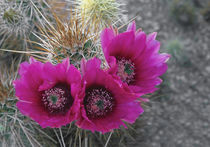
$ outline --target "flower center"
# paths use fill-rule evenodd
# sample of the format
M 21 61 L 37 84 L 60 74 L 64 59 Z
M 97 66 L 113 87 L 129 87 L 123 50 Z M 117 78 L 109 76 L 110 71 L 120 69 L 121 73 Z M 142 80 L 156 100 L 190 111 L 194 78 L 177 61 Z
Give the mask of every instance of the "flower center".
M 48 89 L 42 92 L 42 96 L 41 100 L 43 104 L 47 111 L 51 114 L 64 114 L 69 110 L 73 103 L 74 99 L 72 98 L 69 86 L 65 84 L 57 84 L 57 85 L 50 89 Z
M 109 113 L 113 111 L 113 107 L 115 106 L 115 102 L 112 95 L 106 88 L 102 87 L 96 87 L 98 88 L 93 88 L 89 89 L 86 91 L 86 95 L 84 100 L 85 110 L 86 108 L 86 113 L 89 119 L 91 119 L 100 118 L 105 116 Z
M 129 59 L 122 58 L 118 58 L 117 61 L 118 69 L 117 74 L 121 79 L 124 82 L 128 84 L 134 81 L 135 73 L 135 66 L 133 62 Z
M 57 100 L 58 102 L 58 97 L 56 95 L 52 95 L 51 97 L 50 95 L 50 98 L 53 104 L 56 104 Z

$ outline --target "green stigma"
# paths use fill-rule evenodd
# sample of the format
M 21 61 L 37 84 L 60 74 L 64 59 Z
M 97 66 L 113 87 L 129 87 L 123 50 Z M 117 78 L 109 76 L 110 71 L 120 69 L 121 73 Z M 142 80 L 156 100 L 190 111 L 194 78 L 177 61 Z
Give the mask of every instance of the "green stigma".
M 54 95 L 53 95 L 51 96 L 50 97 L 50 98 L 53 104 L 56 104 L 57 100 L 58 102 L 58 97 Z
M 135 68 L 133 66 L 129 64 L 125 64 L 124 72 L 128 74 L 129 75 L 130 75 L 134 72 L 133 68 Z
M 97 107 L 101 109 L 104 109 L 104 102 L 102 100 L 98 100 L 96 103 Z

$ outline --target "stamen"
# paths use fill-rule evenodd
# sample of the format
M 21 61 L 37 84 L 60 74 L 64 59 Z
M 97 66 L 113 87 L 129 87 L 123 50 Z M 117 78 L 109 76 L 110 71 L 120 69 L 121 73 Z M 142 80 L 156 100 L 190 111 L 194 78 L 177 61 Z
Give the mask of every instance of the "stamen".
M 73 103 L 73 99 L 71 95 L 69 86 L 65 84 L 57 84 L 57 85 L 50 89 L 48 89 L 42 92 L 42 98 L 41 100 L 43 104 L 47 111 L 51 114 L 63 114 L 68 111 L 71 106 Z
M 87 115 L 89 119 L 93 119 L 100 118 L 105 116 L 109 113 L 113 111 L 113 107 L 115 106 L 115 102 L 113 97 L 111 93 L 105 88 L 101 87 L 96 87 L 98 88 L 92 88 L 87 91 L 86 90 L 86 95 L 84 101 L 84 103 Z
M 134 81 L 135 75 L 135 66 L 133 62 L 129 59 L 121 58 L 117 58 L 117 62 L 118 68 L 117 74 L 121 79 L 124 82 L 128 84 Z

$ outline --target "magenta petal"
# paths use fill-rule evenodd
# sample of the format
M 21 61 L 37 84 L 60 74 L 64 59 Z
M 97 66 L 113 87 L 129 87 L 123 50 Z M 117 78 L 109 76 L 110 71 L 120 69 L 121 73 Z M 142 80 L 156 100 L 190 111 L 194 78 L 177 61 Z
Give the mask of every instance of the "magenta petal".
M 114 78 L 120 82 L 122 87 L 127 91 L 136 93 L 138 95 L 146 94 L 157 90 L 156 86 L 161 83 L 158 77 L 166 72 L 167 68 L 167 64 L 166 63 L 170 56 L 171 55 L 165 54 L 159 54 L 160 45 L 159 41 L 155 40 L 157 33 L 155 32 L 148 35 L 141 31 L 136 31 L 136 26 L 134 21 L 128 25 L 127 31 L 120 34 L 116 34 L 107 44 L 102 46 L 105 56 L 110 68 L 107 70 Z M 134 69 L 135 77 L 129 76 L 124 72 L 125 67 L 123 67 L 123 62 L 131 64 Z M 128 77 L 134 79 L 124 79 Z M 105 50 L 103 46 L 106 46 Z
M 70 63 L 69 58 L 67 58 L 63 60 L 62 63 L 63 66 L 68 69 L 70 65 Z
M 124 32 L 126 33 L 122 33 L 118 35 L 114 38 L 113 38 L 111 43 L 109 45 L 107 51 L 110 57 L 111 56 L 127 56 L 127 52 L 128 54 L 129 52 L 130 47 L 134 44 L 135 40 L 135 36 L 134 32 Z
M 147 38 L 147 42 L 149 42 L 155 40 L 156 36 L 157 36 L 157 32 L 152 32 L 154 33 L 149 34 Z
M 123 120 L 130 123 L 134 123 L 140 114 L 142 114 L 144 111 L 139 102 L 129 102 L 131 103 L 120 104 L 118 108 L 119 113 L 126 114 L 126 113 L 128 114 L 123 116 Z
M 110 56 L 107 61 L 110 67 L 108 71 L 110 73 L 116 73 L 117 71 L 116 58 L 114 56 Z
M 16 80 L 14 83 L 14 85 L 16 92 L 16 96 L 20 98 L 19 99 L 23 101 L 27 101 L 31 103 L 34 102 L 38 101 L 39 94 L 34 90 L 31 90 L 31 88 L 27 86 L 27 84 L 20 80 Z
M 86 67 L 86 61 L 83 57 L 80 63 L 80 68 L 82 75 L 83 76 L 86 71 L 85 72 L 86 68 L 85 65 Z
M 44 112 L 42 108 L 37 105 L 32 104 L 23 102 L 17 102 L 17 104 L 16 104 L 18 109 L 19 109 L 21 113 L 31 118 L 40 124 L 43 128 L 47 127 L 46 123 L 45 125 L 45 120 L 49 119 L 49 115 L 48 117 L 47 113 Z
M 90 60 L 86 63 L 86 72 L 97 69 L 100 69 L 101 62 L 100 59 L 99 59 L 95 57 L 96 58 L 94 58 Z
M 78 83 L 76 82 L 80 83 L 81 79 L 81 77 L 80 72 L 76 69 L 78 68 L 75 68 L 72 64 L 69 68 L 68 73 L 67 71 L 68 77 L 69 78 L 67 78 L 69 83 Z
M 131 103 L 126 103 L 120 104 L 116 107 L 112 115 L 110 115 L 104 118 L 93 120 L 89 120 L 86 116 L 86 119 L 80 120 L 77 123 L 77 125 L 84 129 L 87 129 L 93 131 L 91 132 L 98 131 L 104 133 L 112 131 L 113 129 L 117 129 L 121 126 L 125 126 L 125 125 L 122 120 L 123 120 L 130 123 L 134 123 L 138 116 L 143 113 L 144 109 L 143 111 L 142 107 L 141 107 L 139 102 L 129 102 Z M 85 112 L 83 112 L 84 114 L 82 115 L 85 115 Z
M 101 70 L 99 64 L 100 66 L 100 60 L 99 60 L 95 58 L 85 62 L 82 63 L 86 65 L 83 65 L 85 73 L 82 80 L 84 83 L 83 96 L 80 97 L 81 99 L 80 115 L 78 117 L 78 121 L 75 123 L 81 128 L 91 130 L 92 132 L 97 131 L 104 133 L 111 131 L 114 129 L 118 128 L 122 125 L 125 126 L 125 125 L 122 120 L 124 120 L 132 124 L 143 111 L 139 103 L 134 102 L 138 97 L 137 95 L 128 92 L 122 87 L 120 85 L 114 78 L 105 71 Z M 88 118 L 91 116 L 87 115 L 88 112 L 85 108 L 87 104 L 87 103 L 83 102 L 87 95 L 86 91 L 90 88 L 99 88 L 100 90 L 100 87 L 104 87 L 105 89 L 111 93 L 111 97 L 114 98 L 115 104 L 112 111 L 108 114 L 102 117 L 98 118 Z M 104 95 L 105 94 L 100 95 L 103 97 Z M 130 114 L 130 113 L 134 113 L 135 114 Z M 129 109 L 131 110 L 126 110 Z
M 79 92 L 80 92 L 81 88 L 81 76 L 79 71 L 72 65 L 71 65 L 68 71 L 67 76 L 68 74 L 67 80 L 69 84 L 70 86 L 71 84 L 71 92 L 72 96 L 76 97 Z
M 53 63 L 48 62 L 44 64 L 44 68 L 43 69 L 44 73 L 43 76 L 45 80 L 46 78 L 46 80 L 54 82 L 57 76 L 56 69 L 57 68 L 53 65 L 51 64 Z
M 137 34 L 135 40 L 135 42 L 129 51 L 130 55 L 128 55 L 134 59 L 140 55 L 144 50 L 146 45 L 146 34 L 143 32 L 141 32 Z
M 101 62 L 98 58 L 94 58 L 90 60 L 87 62 L 83 64 L 86 64 L 81 66 L 85 67 L 84 71 L 86 71 L 82 74 L 84 74 L 84 77 L 88 77 L 89 78 L 85 80 L 88 80 L 89 83 L 94 83 L 96 80 L 97 75 L 96 74 L 95 70 L 100 69 L 100 66 Z
M 32 89 L 37 89 L 39 86 L 40 85 L 43 83 L 42 72 L 38 72 L 38 71 L 42 71 L 43 67 L 43 65 L 38 63 L 39 62 L 35 62 L 35 63 L 30 65 L 30 66 L 25 74 L 23 74 L 22 82 L 28 83 L 26 84 Z
M 30 65 L 32 63 L 38 62 L 32 57 L 30 57 L 29 61 Z
M 25 73 L 25 71 L 26 73 L 29 66 L 29 63 L 27 62 L 23 62 L 20 66 L 19 70 L 19 74 L 21 74 L 21 75 Z
M 17 106 L 21 113 L 29 117 L 39 123 L 43 128 L 48 127 L 59 127 L 67 124 L 76 119 L 80 105 L 78 97 L 79 93 L 81 90 L 81 77 L 79 71 L 74 67 L 69 65 L 69 60 L 67 59 L 61 63 L 53 66 L 50 62 L 44 64 L 35 60 L 32 57 L 30 60 L 30 64 L 24 63 L 20 65 L 20 79 L 17 79 L 14 83 L 16 94 L 18 98 Z M 50 94 L 54 95 L 55 93 L 58 98 L 62 96 L 64 103 L 56 105 L 59 109 L 53 107 L 49 107 L 52 105 L 47 105 L 51 102 L 47 98 Z M 60 105 L 65 106 L 60 109 Z
M 160 48 L 160 43 L 161 42 L 154 40 L 149 43 L 147 43 L 147 54 L 149 55 L 153 55 L 151 54 L 157 53 L 157 55 Z
M 43 76 L 44 81 L 43 82 L 39 87 L 39 91 L 42 91 L 50 88 L 56 84 L 58 82 L 59 82 L 56 77 L 57 77 L 57 74 L 56 67 L 49 62 L 48 62 L 44 64 L 42 78 Z
M 104 54 L 107 59 L 108 56 L 107 49 L 106 49 L 108 45 L 108 43 L 109 45 L 112 39 L 113 39 L 115 35 L 113 30 L 111 29 L 107 29 L 109 28 L 105 29 L 104 29 L 101 34 L 101 43 L 104 53 Z
M 136 26 L 135 21 L 134 21 L 130 23 L 127 28 L 127 31 L 131 31 L 136 32 Z

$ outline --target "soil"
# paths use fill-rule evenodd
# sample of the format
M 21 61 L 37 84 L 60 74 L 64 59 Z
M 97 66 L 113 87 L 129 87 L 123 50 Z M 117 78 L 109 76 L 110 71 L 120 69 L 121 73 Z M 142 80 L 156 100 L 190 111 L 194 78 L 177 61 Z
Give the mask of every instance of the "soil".
M 171 0 L 131 0 L 124 2 L 126 3 L 127 13 L 130 19 L 136 16 L 136 22 L 137 26 L 147 33 L 158 32 L 157 38 L 162 44 L 160 52 L 168 52 L 167 45 L 171 40 L 178 40 L 182 46 L 181 53 L 176 60 L 173 54 L 168 63 L 168 71 L 163 77 L 163 82 L 157 94 L 151 97 L 151 101 L 146 108 L 144 113 L 136 123 L 137 127 L 136 128 L 137 134 L 135 137 L 135 141 L 129 141 L 126 146 L 137 147 L 210 147 L 210 90 L 209 92 L 210 84 L 210 24 L 204 20 L 200 12 L 208 1 L 203 0 L 201 4 L 195 4 L 199 1 L 194 1 L 195 9 L 197 18 L 194 25 L 190 26 L 184 26 L 175 21 L 173 16 L 170 13 Z M 145 125 L 140 125 L 142 121 Z

